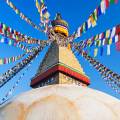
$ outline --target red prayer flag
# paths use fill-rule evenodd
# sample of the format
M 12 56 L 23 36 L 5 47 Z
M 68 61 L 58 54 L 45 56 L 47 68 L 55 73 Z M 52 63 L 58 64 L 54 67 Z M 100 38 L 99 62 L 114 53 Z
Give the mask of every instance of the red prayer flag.
M 116 28 L 116 35 L 120 34 L 120 26 L 119 24 Z
M 80 33 L 84 32 L 83 31 L 83 25 L 80 30 Z
M 12 35 L 11 33 L 9 37 L 12 39 Z
M 7 62 L 7 58 L 4 59 L 4 64 L 8 63 Z
M 105 0 L 106 8 L 110 7 L 109 6 L 109 0 Z
M 18 32 L 16 30 L 16 34 L 18 37 Z
M 0 33 L 2 33 L 2 29 L 0 29 Z
M 115 3 L 118 3 L 118 0 L 115 0 Z
M 104 31 L 102 34 L 102 40 L 105 36 Z
M 10 34 L 10 28 L 8 26 L 7 30 Z
M 118 37 L 118 42 L 116 43 L 116 47 L 117 51 L 120 51 L 120 33 Z
M 117 51 L 120 51 L 120 41 L 116 43 L 116 47 Z

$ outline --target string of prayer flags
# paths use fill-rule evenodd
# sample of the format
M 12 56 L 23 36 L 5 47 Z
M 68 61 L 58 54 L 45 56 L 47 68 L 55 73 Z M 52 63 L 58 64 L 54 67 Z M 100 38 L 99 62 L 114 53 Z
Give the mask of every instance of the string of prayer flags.
M 104 79 L 106 84 L 112 88 L 116 93 L 120 94 L 120 89 L 115 85 L 114 85 L 112 80 L 110 81 L 107 80 L 106 82 L 106 79 Z
M 36 6 L 38 10 L 39 14 L 41 11 L 41 7 L 38 1 L 39 0 L 36 0 Z
M 0 65 L 7 64 L 14 62 L 21 59 L 25 54 L 22 54 L 22 55 L 10 57 L 9 58 L 5 57 L 7 58 L 0 58 Z
M 48 13 L 47 7 L 44 3 L 41 7 L 41 11 L 42 17 L 48 19 L 50 16 L 49 11 Z
M 0 103 L 0 105 L 2 105 L 7 102 L 9 96 L 10 97 L 12 95 L 16 88 L 17 86 L 18 88 L 18 85 L 24 76 L 25 74 L 28 70 L 28 67 L 25 71 L 14 84 L 5 95 L 1 100 Z
M 116 26 L 111 29 L 109 29 L 105 31 L 102 33 L 96 35 L 90 38 L 83 41 L 80 41 L 80 42 L 76 44 L 80 44 L 77 46 L 81 46 L 82 49 L 84 49 L 88 47 L 88 48 L 93 46 L 95 47 L 94 52 L 94 57 L 97 55 L 98 51 L 97 49 L 99 48 L 96 49 L 96 47 L 99 47 L 101 50 L 100 54 L 101 56 L 104 50 L 103 48 L 100 48 L 106 45 L 108 46 L 107 49 L 107 55 L 110 55 L 110 46 L 112 43 L 116 43 L 116 49 L 119 50 L 120 50 L 120 46 L 119 48 L 120 43 L 117 41 L 120 41 L 120 25 L 118 25 Z M 82 45 L 81 43 L 82 42 Z
M 116 73 L 109 69 L 98 61 L 93 58 L 86 53 L 86 52 L 81 50 L 80 52 L 78 49 L 75 50 L 79 51 L 82 56 L 83 57 L 98 71 L 102 77 L 102 79 L 103 77 L 105 81 L 111 85 L 111 88 L 120 94 L 120 81 L 119 83 L 120 79 L 120 76 Z
M 47 42 L 44 40 L 39 40 L 35 38 L 33 38 L 24 34 L 21 33 L 15 30 L 0 22 L 0 33 L 2 36 L 9 37 L 9 38 L 14 40 L 14 43 L 23 42 L 25 42 L 29 44 L 41 44 Z
M 49 21 L 50 14 L 49 13 L 47 9 L 47 7 L 44 2 L 43 0 L 41 1 L 41 5 L 38 1 L 39 0 L 36 0 L 36 7 L 38 11 L 39 15 L 40 13 L 41 26 L 44 26 L 44 32 L 45 32 L 47 28 L 46 28 Z
M 36 58 L 36 57 L 43 48 L 40 47 L 42 46 L 37 46 L 39 47 L 35 48 L 33 53 L 28 56 L 28 57 L 21 61 L 22 62 L 17 63 L 17 65 L 13 67 L 3 74 L 1 75 L 0 80 L 0 87 L 1 87 L 6 83 L 12 78 L 20 71 L 28 65 L 31 61 L 32 60 L 35 58 Z
M 22 34 L 19 32 L 13 29 L 2 23 L 0 23 L 0 34 L 8 37 L 15 40 L 15 42 L 22 41 L 26 40 L 24 39 L 29 39 L 27 40 L 31 39 L 32 39 L 32 38 L 23 34 Z
M 101 2 L 99 6 L 97 6 L 97 8 L 92 12 L 94 13 L 91 13 L 87 21 L 82 24 L 73 35 L 75 37 L 72 39 L 75 39 L 79 37 L 81 37 L 82 34 L 86 32 L 86 31 L 92 27 L 95 27 L 97 25 L 97 21 L 99 17 L 103 14 L 105 14 L 105 13 L 107 9 L 111 4 L 116 3 L 119 1 L 117 0 L 101 0 Z M 83 29 L 83 28 L 87 28 L 88 29 Z
M 6 44 L 10 46 L 14 46 L 15 47 L 20 48 L 26 52 L 30 52 L 29 48 L 26 46 L 18 42 L 17 44 L 14 40 L 10 39 L 6 38 L 8 37 L 4 37 L 0 36 L 0 43 L 2 43 Z
M 33 61 L 32 60 L 30 64 L 29 62 L 29 64 L 25 70 L 20 76 L 16 82 L 14 84 L 4 96 L 1 100 L 0 103 L 0 105 L 2 105 L 7 102 L 9 98 L 7 97 L 10 97 L 18 86 L 20 82 L 27 72 L 31 66 L 31 65 Z M 37 56 L 36 55 L 36 57 L 37 57 Z
M 36 25 L 27 17 L 18 9 L 17 8 L 14 4 L 13 6 L 13 3 L 9 0 L 5 0 L 9 7 L 11 7 L 13 9 L 15 13 L 19 15 L 22 20 L 24 20 L 34 28 L 40 31 L 41 32 L 43 32 L 40 27 Z

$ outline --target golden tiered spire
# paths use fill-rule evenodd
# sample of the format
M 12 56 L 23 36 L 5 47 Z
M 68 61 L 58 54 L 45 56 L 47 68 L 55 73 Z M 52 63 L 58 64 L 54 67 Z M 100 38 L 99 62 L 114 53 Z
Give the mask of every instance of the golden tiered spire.
M 56 33 L 59 33 L 67 37 L 68 37 L 69 34 L 68 29 L 68 23 L 64 20 L 62 18 L 60 13 L 57 13 L 56 17 L 54 18 L 56 19 L 51 22 L 53 28 Z
M 60 13 L 57 13 L 56 17 L 55 18 L 51 23 L 54 31 L 57 36 L 58 37 L 54 39 L 47 53 L 40 66 L 36 75 L 32 80 L 31 82 L 31 86 L 34 88 L 43 86 L 53 84 L 71 84 L 76 83 L 74 84 L 82 85 L 86 86 L 90 84 L 89 78 L 85 75 L 81 66 L 76 58 L 73 53 L 71 49 L 68 49 L 65 45 L 59 44 L 57 43 L 61 41 L 63 41 L 60 43 L 64 43 L 66 39 L 68 36 L 68 23 L 64 20 L 62 20 Z

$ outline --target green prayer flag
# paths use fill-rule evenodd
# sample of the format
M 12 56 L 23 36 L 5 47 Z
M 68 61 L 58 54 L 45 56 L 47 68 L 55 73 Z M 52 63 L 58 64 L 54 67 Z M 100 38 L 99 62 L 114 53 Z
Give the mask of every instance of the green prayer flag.
M 41 0 L 41 3 L 44 3 L 44 0 Z
M 10 62 L 14 62 L 12 60 L 12 56 L 10 59 Z
M 93 12 L 92 16 L 95 21 L 95 12 Z
M 94 13 L 95 19 L 97 22 L 98 17 L 97 19 L 97 10 L 95 8 Z
M 96 9 L 95 9 L 92 15 L 95 21 L 97 21 L 97 13 Z
M 108 39 L 108 40 L 107 44 L 110 45 L 112 44 L 112 38 Z
M 99 46 L 100 48 L 101 44 L 101 40 L 97 40 L 96 43 L 97 41 L 96 46 Z
M 115 0 L 110 0 L 110 4 L 116 3 L 115 2 Z
M 97 40 L 99 36 L 98 34 L 97 34 L 94 39 Z

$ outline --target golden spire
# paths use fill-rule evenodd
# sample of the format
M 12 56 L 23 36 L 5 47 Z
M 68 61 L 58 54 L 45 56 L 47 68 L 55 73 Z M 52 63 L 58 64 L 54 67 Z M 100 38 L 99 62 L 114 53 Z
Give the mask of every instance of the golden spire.
M 65 36 L 66 37 L 68 37 L 69 33 L 68 32 L 68 23 L 64 20 L 62 18 L 60 13 L 57 13 L 55 18 L 56 19 L 51 22 L 53 28 L 56 33 L 59 33 Z

